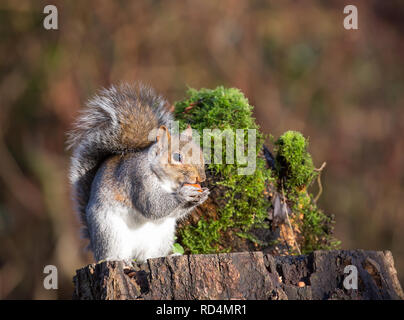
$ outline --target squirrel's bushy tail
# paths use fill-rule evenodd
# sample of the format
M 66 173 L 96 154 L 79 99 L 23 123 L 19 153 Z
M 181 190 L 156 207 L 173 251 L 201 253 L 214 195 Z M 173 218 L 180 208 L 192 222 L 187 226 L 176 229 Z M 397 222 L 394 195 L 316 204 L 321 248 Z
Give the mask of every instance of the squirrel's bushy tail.
M 70 180 L 73 190 L 73 199 L 77 210 L 84 225 L 84 236 L 88 237 L 86 217 L 85 211 L 89 200 L 92 182 L 101 163 L 109 156 L 115 154 L 121 154 L 133 150 L 137 150 L 145 148 L 153 143 L 148 139 L 150 131 L 163 125 L 168 126 L 173 117 L 166 107 L 166 101 L 149 87 L 139 84 L 131 85 L 123 84 L 116 87 L 112 86 L 108 89 L 104 89 L 87 103 L 77 120 L 72 131 L 68 133 L 68 148 L 73 150 L 70 169 Z

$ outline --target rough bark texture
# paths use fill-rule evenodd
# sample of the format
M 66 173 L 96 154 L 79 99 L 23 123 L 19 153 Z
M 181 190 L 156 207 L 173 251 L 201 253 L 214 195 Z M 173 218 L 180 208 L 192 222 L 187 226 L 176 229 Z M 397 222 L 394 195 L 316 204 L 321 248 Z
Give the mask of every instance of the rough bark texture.
M 380 252 L 357 250 L 349 251 L 317 251 L 309 255 L 301 256 L 273 256 L 257 252 L 248 252 L 221 254 L 178 256 L 171 256 L 164 258 L 150 259 L 143 265 L 122 261 L 107 261 L 89 265 L 79 270 L 74 278 L 75 289 L 74 298 L 79 299 L 269 299 L 273 300 L 284 299 L 404 299 L 404 295 L 397 277 L 391 252 L 387 251 Z M 344 289 L 343 282 L 346 275 L 343 268 L 348 265 L 357 266 L 358 276 L 358 289 Z

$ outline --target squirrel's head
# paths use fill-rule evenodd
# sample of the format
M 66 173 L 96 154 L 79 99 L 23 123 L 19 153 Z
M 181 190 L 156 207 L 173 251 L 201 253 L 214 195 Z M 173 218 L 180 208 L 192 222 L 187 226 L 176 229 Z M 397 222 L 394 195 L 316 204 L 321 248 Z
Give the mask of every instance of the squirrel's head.
M 158 131 L 156 137 L 156 142 L 152 148 L 152 157 L 151 161 L 152 169 L 163 182 L 169 184 L 171 189 L 175 190 L 180 187 L 185 183 L 192 184 L 203 182 L 206 178 L 205 174 L 203 153 L 199 145 L 194 142 L 192 136 L 192 129 L 190 126 L 179 135 L 171 135 L 169 131 L 165 126 L 161 126 Z

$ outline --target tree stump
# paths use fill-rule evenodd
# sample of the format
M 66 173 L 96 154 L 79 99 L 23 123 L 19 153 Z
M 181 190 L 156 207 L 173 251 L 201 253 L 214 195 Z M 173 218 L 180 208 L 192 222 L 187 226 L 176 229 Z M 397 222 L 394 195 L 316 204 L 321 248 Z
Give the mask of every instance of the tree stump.
M 316 251 L 309 255 L 295 256 L 274 256 L 256 252 L 247 252 L 220 254 L 172 256 L 161 258 L 149 259 L 144 265 L 125 261 L 105 261 L 87 266 L 79 270 L 73 280 L 75 287 L 73 299 L 131 299 L 135 300 L 164 299 L 264 299 L 276 300 L 293 299 L 306 300 L 329 299 L 404 299 L 404 294 L 397 277 L 392 255 L 390 251 L 338 250 L 334 251 Z M 357 289 L 345 289 L 344 279 L 349 275 L 344 273 L 344 267 L 352 264 L 357 270 Z

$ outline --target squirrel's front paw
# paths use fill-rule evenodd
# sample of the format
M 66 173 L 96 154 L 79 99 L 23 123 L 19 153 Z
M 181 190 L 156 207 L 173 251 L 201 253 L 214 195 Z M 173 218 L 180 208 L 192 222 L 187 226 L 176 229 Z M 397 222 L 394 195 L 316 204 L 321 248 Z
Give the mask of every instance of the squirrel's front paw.
M 208 198 L 209 193 L 210 193 L 208 188 L 205 188 L 199 189 L 193 186 L 185 185 L 186 186 L 182 186 L 178 192 L 179 197 L 183 202 L 188 203 L 194 206 L 201 204 Z

